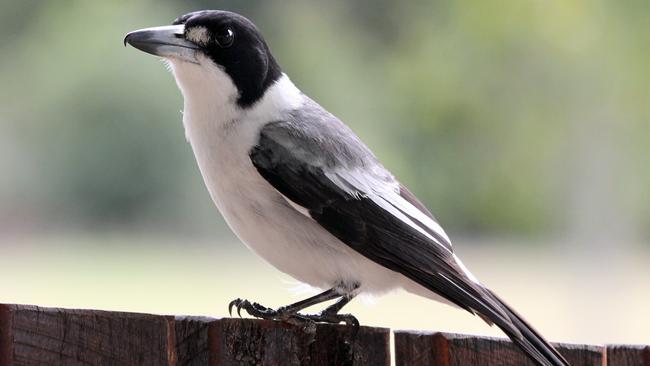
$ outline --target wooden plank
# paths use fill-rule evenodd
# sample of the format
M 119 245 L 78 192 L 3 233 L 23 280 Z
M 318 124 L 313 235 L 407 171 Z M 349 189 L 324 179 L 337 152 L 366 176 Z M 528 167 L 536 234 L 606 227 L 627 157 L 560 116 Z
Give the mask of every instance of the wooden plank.
M 285 365 L 289 366 L 306 365 L 350 365 L 359 366 L 390 365 L 389 329 L 361 327 L 355 336 L 349 327 L 321 324 L 306 328 L 302 326 L 279 322 L 251 319 L 227 318 L 218 320 L 207 318 L 177 317 L 175 321 L 175 345 L 177 365 L 203 365 L 220 366 L 243 365 Z
M 312 327 L 306 327 L 279 322 L 250 319 L 223 319 L 211 323 L 208 332 L 208 344 L 210 345 L 212 358 L 209 365 L 216 366 L 247 365 L 285 365 L 289 366 L 308 365 L 319 366 L 323 365 L 386 366 L 390 365 L 390 330 L 383 328 L 360 327 L 355 336 L 352 328 L 340 325 L 319 324 Z
M 278 322 L 247 319 L 215 319 L 199 317 L 178 317 L 102 311 L 43 308 L 32 306 L 0 304 L 0 366 L 45 365 L 160 365 L 187 366 L 210 365 L 353 365 L 357 366 L 378 365 L 390 365 L 389 329 L 361 327 L 356 336 L 350 327 L 330 325 L 315 325 L 308 327 Z
M 13 325 L 11 311 L 11 307 L 7 305 L 0 304 L 0 365 L 10 365 L 12 361 L 11 359 L 13 354 L 13 331 L 12 333 Z
M 121 313 L 89 310 L 72 310 L 20 305 L 0 305 L 1 320 L 0 325 L 3 335 L 0 359 L 3 366 L 8 365 L 159 365 L 169 365 L 168 358 L 169 326 L 167 317 L 144 314 Z
M 0 366 L 28 365 L 154 365 L 191 366 L 206 365 L 219 366 L 242 365 L 390 365 L 389 329 L 362 327 L 355 335 L 350 327 L 320 324 L 309 327 L 278 322 L 249 319 L 216 319 L 201 317 L 178 317 L 102 311 L 43 308 L 33 306 L 0 304 Z M 442 333 L 395 331 L 396 365 L 468 366 L 477 365 L 533 365 L 516 346 L 506 339 Z M 554 343 L 572 365 L 650 366 L 650 346 L 611 345 L 606 347 Z
M 396 366 L 445 365 L 449 357 L 447 353 L 447 341 L 443 336 L 437 333 L 420 332 L 412 331 L 394 331 L 394 347 Z
M 175 343 L 173 347 L 175 351 L 176 366 L 190 366 L 209 365 L 211 357 L 210 352 L 217 349 L 210 346 L 210 337 L 209 333 L 211 324 L 218 320 L 205 317 L 189 317 L 177 316 L 174 323 L 175 337 Z
M 609 345 L 606 347 L 607 353 L 607 366 L 650 366 L 650 345 Z
M 606 360 L 605 349 L 603 346 L 597 345 L 570 344 L 564 343 L 552 343 L 555 347 L 567 360 L 572 366 L 598 366 L 607 364 Z
M 397 366 L 418 366 L 422 365 L 433 366 L 466 366 L 491 365 L 496 366 L 535 365 L 508 339 L 434 332 L 395 331 L 395 350 Z M 603 365 L 603 347 L 586 345 L 560 344 L 554 343 L 559 352 L 563 354 L 573 366 L 590 365 Z

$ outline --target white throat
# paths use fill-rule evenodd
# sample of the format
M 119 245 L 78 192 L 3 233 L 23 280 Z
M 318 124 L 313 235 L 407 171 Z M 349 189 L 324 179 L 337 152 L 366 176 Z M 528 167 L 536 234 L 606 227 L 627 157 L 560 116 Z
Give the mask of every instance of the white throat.
M 256 130 L 264 124 L 280 118 L 289 111 L 299 107 L 303 102 L 304 96 L 285 74 L 269 87 L 261 99 L 251 106 L 246 108 L 241 108 L 237 103 L 239 92 L 229 75 L 220 67 L 216 65 L 206 56 L 198 55 L 199 64 L 190 63 L 169 59 L 170 68 L 184 97 L 183 120 L 187 139 L 192 143 L 192 135 L 216 130 L 227 130 L 242 124 L 248 129 L 252 128 Z
M 268 88 L 262 98 L 250 107 L 242 108 L 237 105 L 238 91 L 228 74 L 208 60 L 203 60 L 199 65 L 171 60 L 171 68 L 184 97 L 183 122 L 187 139 L 191 145 L 203 178 L 213 200 L 229 224 L 237 230 L 245 220 L 241 220 L 242 212 L 255 212 L 238 206 L 242 202 L 253 204 L 261 198 L 282 200 L 278 193 L 259 175 L 253 166 L 249 157 L 250 150 L 257 143 L 260 129 L 267 123 L 283 119 L 293 110 L 301 106 L 306 97 L 294 85 L 284 73 L 277 81 Z

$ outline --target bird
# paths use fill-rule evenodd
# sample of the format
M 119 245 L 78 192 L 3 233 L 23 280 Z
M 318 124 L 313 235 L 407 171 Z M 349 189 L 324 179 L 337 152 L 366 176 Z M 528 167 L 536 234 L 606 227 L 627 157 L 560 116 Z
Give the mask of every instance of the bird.
M 436 219 L 420 200 L 388 170 L 350 128 L 300 90 L 281 68 L 257 26 L 243 15 L 223 10 L 201 10 L 182 15 L 167 25 L 131 31 L 124 37 L 124 44 L 160 57 L 166 62 L 183 96 L 183 124 L 186 138 L 191 146 L 209 194 L 230 228 L 245 245 L 277 269 L 299 281 L 324 291 L 304 300 L 274 309 L 246 299 L 235 299 L 228 305 L 255 317 L 272 320 L 359 324 L 354 315 L 341 313 L 342 308 L 360 293 L 378 295 L 400 288 L 419 296 L 449 304 L 479 316 L 490 325 L 496 325 L 538 365 L 569 365 L 565 358 L 516 312 L 475 277 L 455 254 L 450 239 Z M 302 314 L 304 308 L 332 300 L 337 300 L 318 314 Z

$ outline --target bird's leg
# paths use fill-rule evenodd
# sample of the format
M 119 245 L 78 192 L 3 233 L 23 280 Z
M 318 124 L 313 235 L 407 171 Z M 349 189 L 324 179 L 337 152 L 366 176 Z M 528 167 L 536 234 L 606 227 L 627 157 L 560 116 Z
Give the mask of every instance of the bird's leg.
M 359 324 L 357 318 L 350 314 L 339 314 L 339 311 L 355 297 L 357 293 L 351 292 L 350 293 L 343 295 L 342 298 L 332 305 L 328 307 L 318 314 L 300 314 L 300 317 L 317 322 L 320 322 L 336 324 L 343 322 L 358 328 Z
M 298 311 L 311 306 L 343 296 L 336 287 L 301 301 L 285 306 L 281 307 L 276 310 L 268 308 L 255 302 L 251 303 L 250 301 L 243 299 L 234 299 L 229 305 L 229 313 L 232 313 L 233 306 L 237 309 L 237 313 L 241 316 L 241 310 L 243 309 L 252 316 L 259 318 L 271 320 L 286 320 L 292 317 L 302 318 L 302 315 L 297 316 Z

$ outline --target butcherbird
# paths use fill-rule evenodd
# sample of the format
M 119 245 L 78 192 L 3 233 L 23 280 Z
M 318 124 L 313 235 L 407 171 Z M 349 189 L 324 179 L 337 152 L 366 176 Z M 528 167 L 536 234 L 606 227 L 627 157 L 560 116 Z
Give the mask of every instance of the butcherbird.
M 341 121 L 299 90 L 281 69 L 257 27 L 245 17 L 231 12 L 206 10 L 189 13 L 177 18 L 172 25 L 143 29 L 128 33 L 123 41 L 144 52 L 163 57 L 168 63 L 184 98 L 183 119 L 184 129 L 211 197 L 233 231 L 252 250 L 278 269 L 298 280 L 326 291 L 302 301 L 275 310 L 240 298 L 229 304 L 254 316 L 266 319 L 358 324 L 355 316 L 340 313 L 340 309 L 360 293 L 380 294 L 400 287 L 412 293 L 460 307 L 501 328 L 532 360 L 541 365 L 568 365 L 567 361 L 520 316 L 473 276 L 454 253 L 448 236 L 425 206 L 383 166 L 365 144 Z M 299 310 L 334 298 L 339 300 L 318 314 L 301 314 Z

